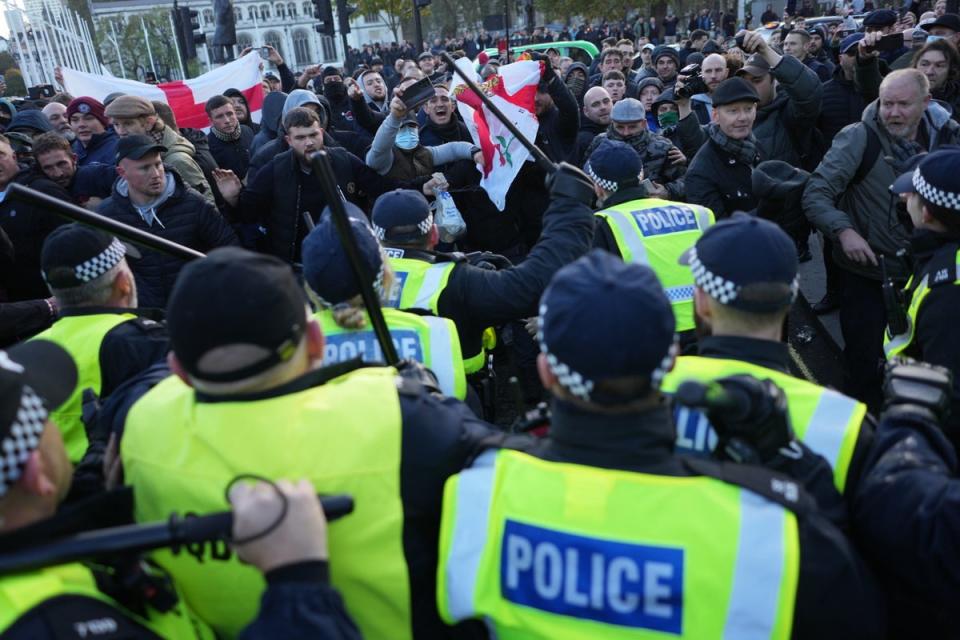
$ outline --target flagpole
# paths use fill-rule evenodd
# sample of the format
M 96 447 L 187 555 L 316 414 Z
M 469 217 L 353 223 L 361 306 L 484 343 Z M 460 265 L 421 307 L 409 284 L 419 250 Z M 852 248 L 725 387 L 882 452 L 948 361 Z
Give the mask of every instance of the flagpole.
M 49 7 L 47 2 L 44 2 L 44 8 L 50 21 L 50 28 L 52 36 L 53 48 L 57 56 L 57 61 L 59 66 L 67 66 L 60 35 L 58 32 L 53 16 L 53 12 Z
M 120 67 L 121 75 L 126 80 L 125 66 L 123 61 L 116 34 L 114 26 L 113 21 L 108 18 L 108 22 L 112 36 L 112 42 L 114 46 L 116 53 L 118 57 L 118 63 Z
M 176 55 L 179 67 L 181 71 L 181 79 L 186 81 L 187 77 L 187 73 L 182 60 L 179 48 L 179 46 L 175 46 Z M 171 32 L 174 37 L 174 41 L 176 41 L 176 27 L 173 19 L 173 15 L 171 12 L 168 16 L 170 23 L 171 28 Z
M 72 54 L 74 62 L 75 68 L 82 71 L 82 64 L 76 44 L 70 37 L 70 31 L 68 27 L 68 21 L 69 19 L 66 13 L 66 10 L 63 5 L 58 5 L 60 12 L 60 24 L 64 34 L 64 39 Z
M 149 39 L 144 20 L 141 14 L 140 20 L 145 40 L 148 56 L 153 73 L 155 78 L 157 78 L 157 74 L 151 49 Z
M 90 53 L 94 73 L 102 73 L 100 60 L 97 55 L 98 53 L 97 49 L 94 44 L 89 29 L 89 25 L 85 20 L 81 20 L 81 27 L 86 46 Z
M 73 26 L 76 33 L 76 40 L 78 47 L 82 54 L 89 73 L 94 73 L 93 65 L 90 57 L 90 53 L 82 36 L 82 29 L 80 23 L 81 19 L 76 12 L 72 12 L 73 16 Z

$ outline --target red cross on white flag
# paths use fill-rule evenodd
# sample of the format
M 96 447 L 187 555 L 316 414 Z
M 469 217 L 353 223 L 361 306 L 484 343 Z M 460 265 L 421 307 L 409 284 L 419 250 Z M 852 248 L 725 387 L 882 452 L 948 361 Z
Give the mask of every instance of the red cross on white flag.
M 263 96 L 260 72 L 260 58 L 254 54 L 246 56 L 193 79 L 152 85 L 109 76 L 90 74 L 66 67 L 62 68 L 66 91 L 75 97 L 88 96 L 101 101 L 111 93 L 120 92 L 166 102 L 174 112 L 179 127 L 204 129 L 209 127 L 209 121 L 203 108 L 208 99 L 231 88 L 237 89 L 243 93 L 249 105 L 251 120 L 259 122 Z

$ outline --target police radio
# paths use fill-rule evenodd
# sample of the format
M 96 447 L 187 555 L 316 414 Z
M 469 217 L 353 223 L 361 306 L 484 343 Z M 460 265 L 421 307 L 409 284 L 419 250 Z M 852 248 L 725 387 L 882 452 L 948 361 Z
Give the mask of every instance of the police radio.
M 883 300 L 887 318 L 888 331 L 891 336 L 903 334 L 908 330 L 908 322 L 906 313 L 903 307 L 899 290 L 895 286 L 892 280 L 888 275 L 885 262 L 885 256 L 881 254 L 878 257 L 879 265 L 881 270 L 882 290 Z

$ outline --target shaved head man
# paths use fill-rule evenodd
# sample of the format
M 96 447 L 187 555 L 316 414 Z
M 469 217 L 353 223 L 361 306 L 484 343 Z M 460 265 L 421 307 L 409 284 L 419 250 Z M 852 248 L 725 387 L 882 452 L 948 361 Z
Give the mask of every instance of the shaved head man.
M 595 123 L 606 127 L 609 123 L 613 102 L 608 92 L 603 87 L 593 87 L 586 92 L 583 101 L 583 112 L 587 119 Z
M 714 53 L 705 57 L 701 65 L 701 70 L 702 76 L 709 90 L 708 93 L 712 94 L 716 87 L 728 77 L 728 69 L 725 58 L 719 54 Z

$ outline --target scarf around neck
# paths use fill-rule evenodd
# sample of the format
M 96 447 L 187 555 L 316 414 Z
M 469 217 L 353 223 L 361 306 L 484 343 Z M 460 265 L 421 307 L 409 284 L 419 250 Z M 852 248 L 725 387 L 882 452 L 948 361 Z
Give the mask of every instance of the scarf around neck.
M 215 127 L 210 128 L 216 138 L 223 142 L 234 142 L 240 139 L 242 134 L 242 129 L 240 125 L 238 125 L 232 134 L 227 134 L 220 131 Z
M 758 157 L 757 142 L 752 132 L 746 139 L 740 140 L 733 139 L 729 137 L 721 131 L 717 123 L 710 123 L 707 129 L 707 133 L 710 139 L 724 150 L 735 157 L 739 161 L 749 166 L 753 167 Z

